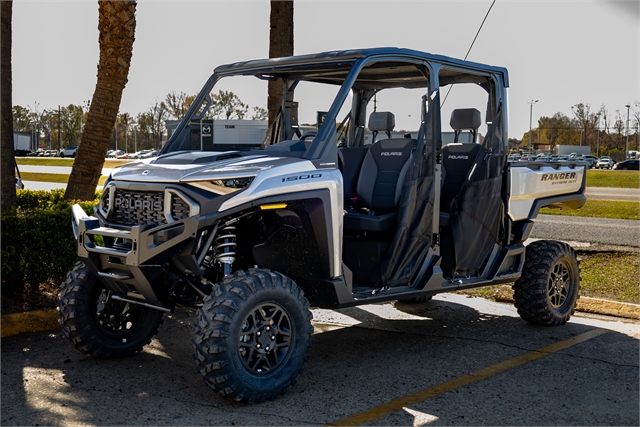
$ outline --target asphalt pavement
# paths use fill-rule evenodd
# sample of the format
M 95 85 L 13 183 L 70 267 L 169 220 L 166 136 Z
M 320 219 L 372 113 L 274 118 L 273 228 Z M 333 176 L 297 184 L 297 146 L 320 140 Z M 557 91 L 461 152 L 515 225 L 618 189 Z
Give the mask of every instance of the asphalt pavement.
M 550 239 L 603 244 L 621 246 L 640 247 L 640 221 L 634 220 L 629 220 L 551 215 L 539 215 L 534 221 L 531 237 L 539 239 Z
M 116 360 L 91 359 L 80 354 L 57 330 L 2 339 L 2 425 L 427 425 L 639 425 L 639 322 L 596 316 L 576 315 L 562 327 L 536 327 L 521 320 L 511 305 L 446 293 L 422 304 L 389 303 L 338 310 L 313 309 L 315 331 L 305 371 L 287 394 L 262 404 L 239 404 L 225 400 L 208 388 L 195 370 L 190 340 L 193 334 L 194 314 L 182 310 L 166 317 L 158 336 L 138 355 Z
M 587 187 L 586 192 L 587 199 L 596 200 L 609 200 L 632 201 L 640 201 L 640 189 L 636 188 L 621 188 L 599 187 Z

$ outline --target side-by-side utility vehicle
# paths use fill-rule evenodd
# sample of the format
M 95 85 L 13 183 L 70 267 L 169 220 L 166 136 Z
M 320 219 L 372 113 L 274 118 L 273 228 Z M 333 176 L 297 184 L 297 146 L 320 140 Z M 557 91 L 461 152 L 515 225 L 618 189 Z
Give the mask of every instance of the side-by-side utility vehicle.
M 540 240 L 525 246 L 540 207 L 578 208 L 584 204 L 586 162 L 506 162 L 508 117 L 507 106 L 508 73 L 502 68 L 399 48 L 373 48 L 241 62 L 217 67 L 158 156 L 114 169 L 106 183 L 93 217 L 74 205 L 72 222 L 80 259 L 61 289 L 59 310 L 62 329 L 76 348 L 88 355 L 106 358 L 125 356 L 141 350 L 158 330 L 163 315 L 183 306 L 198 311 L 193 341 L 197 369 L 211 388 L 228 398 L 249 402 L 274 398 L 294 383 L 308 355 L 312 330 L 310 307 L 338 308 L 396 300 L 420 301 L 442 292 L 512 282 L 519 315 L 530 323 L 561 326 L 573 314 L 579 292 L 579 269 L 573 249 L 563 242 Z M 266 96 L 268 81 L 282 84 L 282 106 L 262 141 L 242 141 L 255 148 L 245 151 L 218 151 L 202 134 L 202 121 L 217 117 L 211 108 L 213 90 L 230 88 L 242 99 Z M 444 132 L 454 132 L 454 142 L 442 145 Z

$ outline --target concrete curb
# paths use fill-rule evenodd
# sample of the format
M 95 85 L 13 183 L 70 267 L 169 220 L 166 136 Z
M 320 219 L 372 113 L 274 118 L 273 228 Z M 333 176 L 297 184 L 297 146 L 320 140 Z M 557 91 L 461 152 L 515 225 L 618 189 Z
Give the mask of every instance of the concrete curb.
M 1 338 L 9 337 L 25 333 L 29 333 L 40 332 L 59 328 L 58 316 L 57 309 L 50 309 L 48 310 L 39 310 L 2 315 L 0 320 L 1 330 Z
M 58 314 L 56 309 L 49 309 L 2 315 L 0 323 L 1 327 L 1 337 L 4 338 L 26 333 L 31 333 L 59 329 Z M 612 316 L 640 320 L 640 305 L 606 300 L 587 297 L 580 297 L 577 306 L 578 311 Z M 493 296 L 496 301 L 514 303 L 513 291 L 509 285 L 502 285 Z
M 632 319 L 640 320 L 640 305 L 636 304 L 620 302 L 581 296 L 578 301 L 576 308 L 577 311 L 599 314 Z M 512 286 L 504 285 L 498 288 L 494 295 L 495 301 L 514 303 Z

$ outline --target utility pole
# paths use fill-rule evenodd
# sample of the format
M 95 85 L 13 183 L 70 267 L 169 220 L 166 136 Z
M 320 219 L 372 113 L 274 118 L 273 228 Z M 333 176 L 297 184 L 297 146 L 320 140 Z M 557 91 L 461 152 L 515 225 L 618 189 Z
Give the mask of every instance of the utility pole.
M 539 101 L 540 100 L 530 100 L 532 101 L 528 102 L 530 105 L 530 122 L 529 141 L 529 148 L 532 149 L 533 149 L 532 133 L 532 111 L 533 105 Z
M 626 134 L 625 153 L 625 160 L 629 159 L 628 158 L 629 149 L 628 145 L 629 137 L 629 118 L 630 108 L 630 104 L 624 105 L 627 109 L 627 113 L 626 130 Z

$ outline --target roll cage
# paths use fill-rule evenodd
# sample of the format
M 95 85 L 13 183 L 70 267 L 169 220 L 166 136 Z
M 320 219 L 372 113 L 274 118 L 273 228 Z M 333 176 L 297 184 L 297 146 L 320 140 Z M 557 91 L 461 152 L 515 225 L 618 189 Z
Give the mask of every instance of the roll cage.
M 299 157 L 310 160 L 319 168 L 336 168 L 338 130 L 344 135 L 348 146 L 359 146 L 364 143 L 363 132 L 366 122 L 368 104 L 377 92 L 391 88 L 424 88 L 427 94 L 449 85 L 468 83 L 479 85 L 488 93 L 485 123 L 492 123 L 498 114 L 505 115 L 501 123 L 506 123 L 506 89 L 508 85 L 508 74 L 506 69 L 407 49 L 393 48 L 374 48 L 368 49 L 337 51 L 281 58 L 255 60 L 230 64 L 217 67 L 202 89 L 184 118 L 163 148 L 160 154 L 188 149 L 186 130 L 191 122 L 203 119 L 212 103 L 210 94 L 220 79 L 232 76 L 252 76 L 264 80 L 283 80 L 283 100 L 277 122 L 271 124 L 263 149 L 294 137 L 297 124 L 295 96 L 296 86 L 302 81 L 341 86 L 313 140 L 300 151 L 279 151 L 278 155 Z M 347 118 L 338 117 L 339 110 L 352 93 L 352 103 L 350 112 Z M 435 137 L 435 150 L 440 151 L 442 144 L 442 137 Z M 506 126 L 501 126 L 502 141 L 507 141 Z M 426 102 L 430 97 L 423 97 Z

